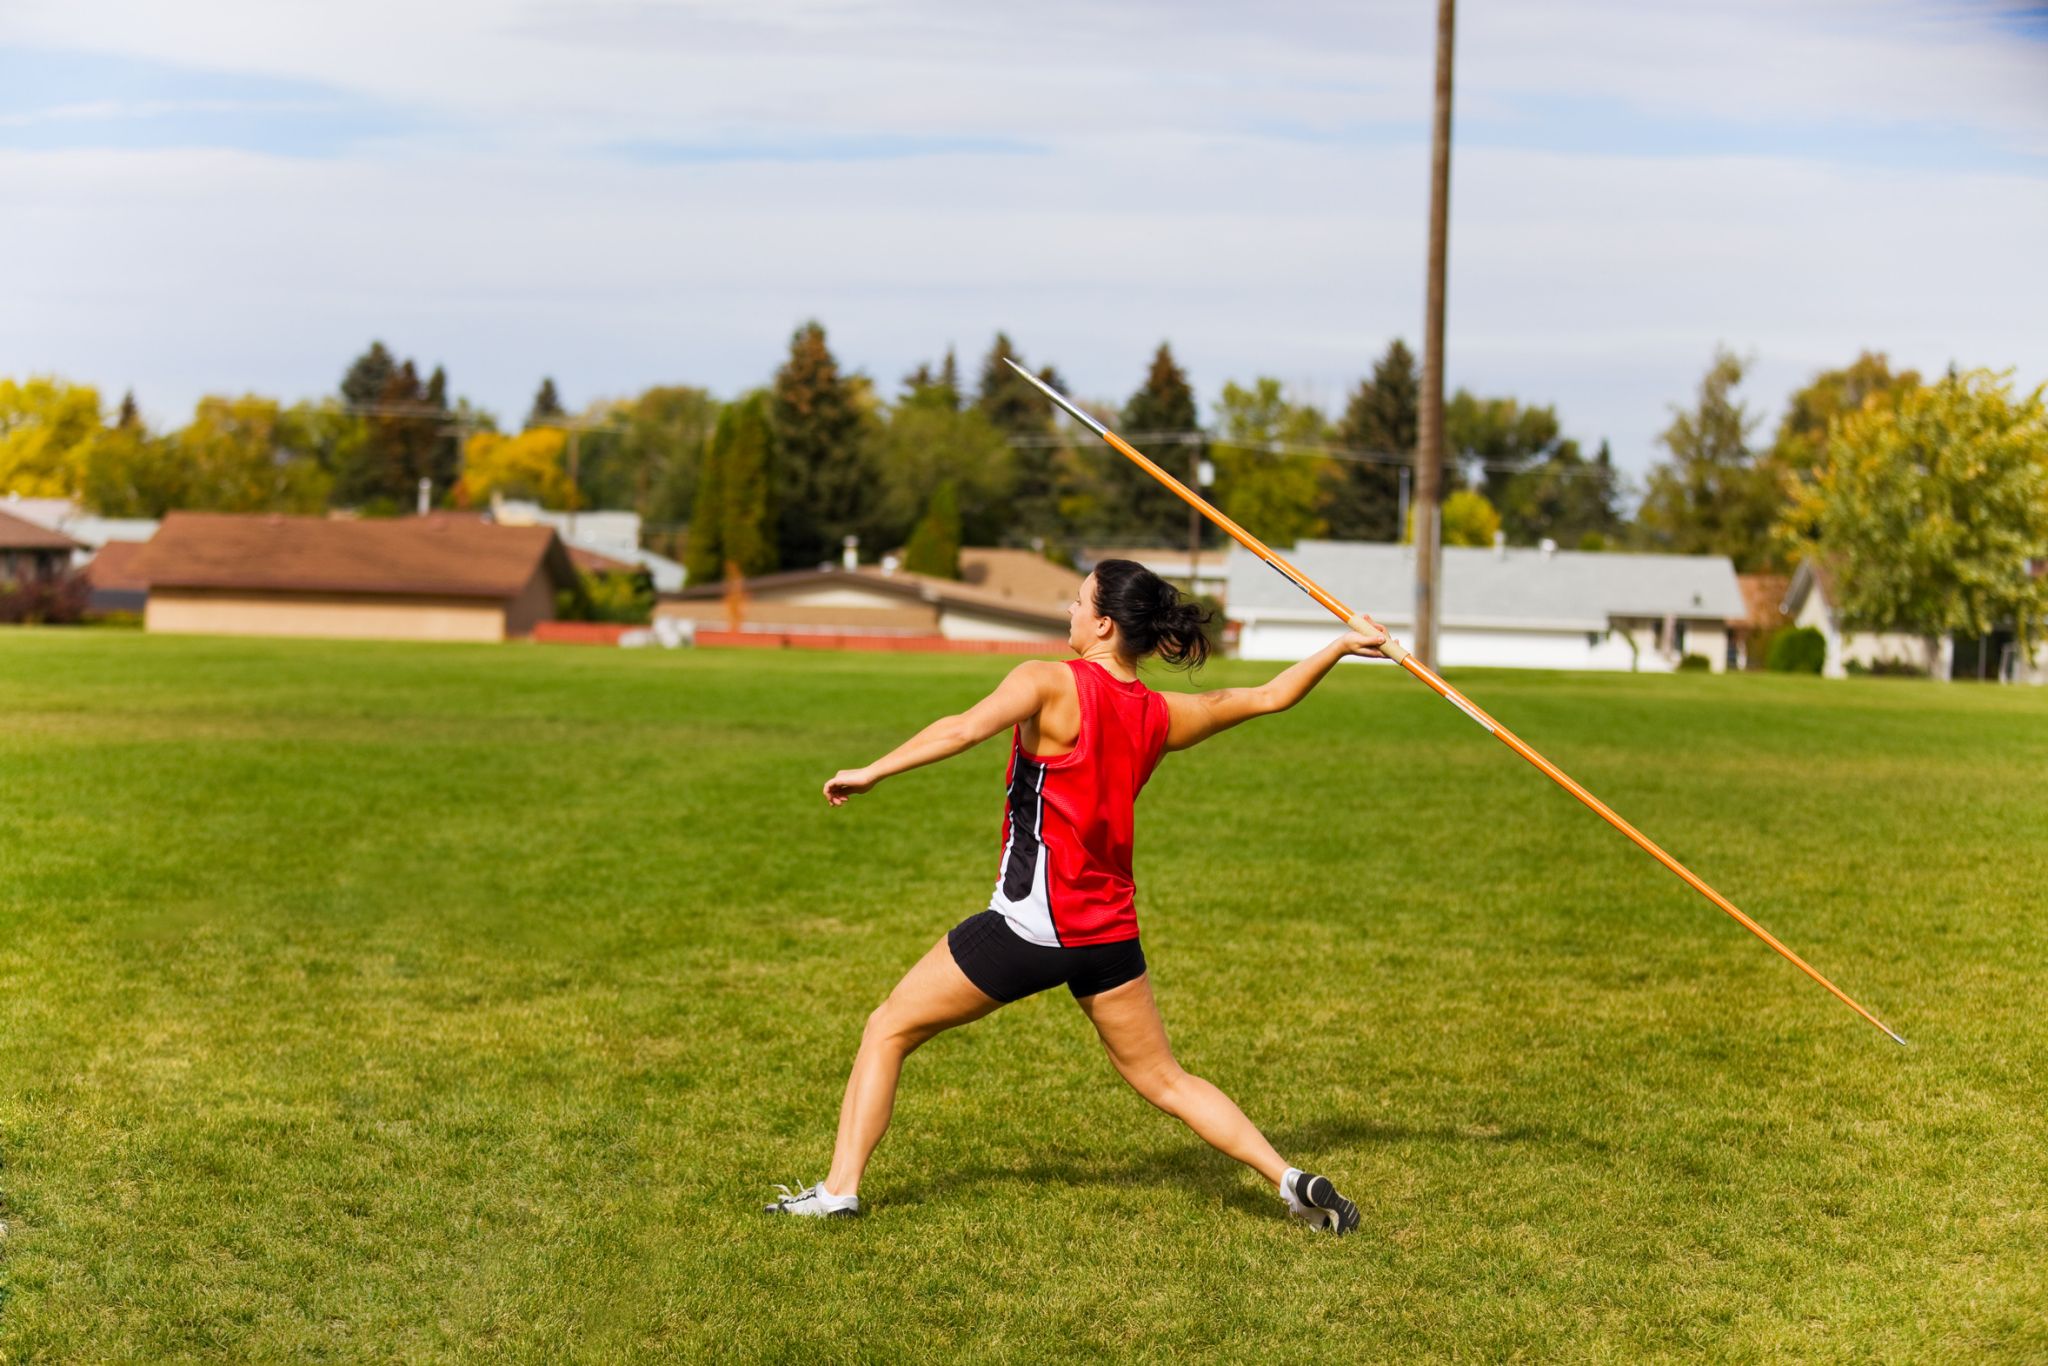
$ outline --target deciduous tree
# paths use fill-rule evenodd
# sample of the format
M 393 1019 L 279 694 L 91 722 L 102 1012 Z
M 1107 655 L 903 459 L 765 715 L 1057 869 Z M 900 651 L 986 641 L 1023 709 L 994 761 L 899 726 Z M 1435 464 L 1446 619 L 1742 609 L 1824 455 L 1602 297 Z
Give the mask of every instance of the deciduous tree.
M 1300 538 L 1321 535 L 1326 527 L 1318 510 L 1335 475 L 1333 460 L 1303 451 L 1273 451 L 1268 443 L 1310 447 L 1326 441 L 1326 420 L 1313 406 L 1289 402 L 1278 379 L 1260 376 L 1248 389 L 1233 382 L 1225 384 L 1216 411 L 1216 440 L 1210 448 L 1217 474 L 1215 499 L 1222 510 L 1272 545 L 1291 546 Z
M 566 433 L 557 427 L 533 427 L 514 435 L 485 431 L 474 433 L 465 444 L 463 470 L 457 489 L 457 501 L 463 506 L 487 505 L 493 494 L 536 501 L 546 508 L 566 509 L 576 506 L 575 493 L 565 465 Z
M 959 556 L 961 548 L 961 519 L 952 483 L 946 482 L 940 484 L 907 544 L 904 566 L 908 571 L 952 579 L 959 578 Z
M 1747 443 L 1759 420 L 1733 395 L 1747 368 L 1742 360 L 1724 349 L 1717 352 L 1690 409 L 1674 409 L 1674 421 L 1659 438 L 1673 458 L 1650 471 L 1646 496 L 1637 516 L 1638 533 L 1651 547 L 1672 553 L 1728 555 L 1743 572 L 1775 567 L 1771 532 L 1783 499 L 1771 470 L 1760 468 Z
M 309 514 L 324 510 L 331 487 L 330 476 L 311 458 L 286 452 L 280 438 L 280 405 L 274 400 L 248 394 L 240 398 L 208 397 L 199 401 L 192 421 L 170 437 L 175 458 L 185 471 L 186 508 L 228 512 L 280 512 Z
M 90 386 L 73 384 L 51 377 L 32 377 L 25 381 L 0 378 L 0 493 L 14 492 L 26 497 L 68 497 L 77 491 L 85 461 L 102 431 L 98 390 Z
M 1981 637 L 2009 626 L 2030 651 L 2048 620 L 2048 580 L 2033 570 L 2048 557 L 2048 412 L 2042 388 L 2015 398 L 2009 376 L 1978 370 L 1900 392 L 1890 401 L 1866 403 L 1835 420 L 1811 470 L 1794 479 L 1789 531 L 1811 539 L 1816 554 L 1833 572 L 1841 615 L 1849 626 L 1935 635 L 1953 632 Z

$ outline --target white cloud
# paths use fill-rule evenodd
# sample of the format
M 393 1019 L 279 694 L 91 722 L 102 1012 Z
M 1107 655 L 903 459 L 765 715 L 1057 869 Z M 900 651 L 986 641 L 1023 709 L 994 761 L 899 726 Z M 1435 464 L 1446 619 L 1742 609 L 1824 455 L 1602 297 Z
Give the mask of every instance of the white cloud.
M 14 210 L 0 221 L 0 250 L 37 268 L 17 285 L 0 343 L 0 374 L 53 369 L 138 393 L 159 421 L 207 390 L 323 391 L 371 335 L 450 369 L 457 389 L 516 414 L 546 372 L 574 399 L 664 380 L 735 388 L 767 378 L 796 322 L 821 317 L 843 359 L 888 382 L 953 341 L 970 368 L 998 326 L 1089 395 L 1128 392 L 1157 341 L 1170 337 L 1207 395 L 1228 379 L 1273 372 L 1332 404 L 1394 334 L 1419 341 L 1431 25 L 1424 6 L 1053 5 L 1028 11 L 932 5 L 344 4 L 16 1 L 0 19 L 0 41 L 99 50 L 303 81 L 424 112 L 423 129 L 323 161 L 217 150 L 0 152 Z M 1450 349 L 1452 382 L 1559 404 L 1570 428 L 1640 469 L 1669 403 L 1686 398 L 1717 341 L 1759 357 L 1752 399 L 1773 414 L 1787 387 L 1869 345 L 1929 370 L 1959 359 L 2048 378 L 2048 267 L 2033 241 L 2048 218 L 2048 172 L 1944 168 L 1937 157 L 1828 156 L 1807 140 L 1804 155 L 1635 155 L 1461 142 L 1454 159 Z M 1460 126 L 1542 125 L 1541 100 L 1596 101 L 1710 136 L 1717 127 L 1826 126 L 1865 135 L 1910 123 L 1993 159 L 2048 148 L 2047 47 L 1999 35 L 1979 7 L 1734 5 L 1698 11 L 1588 3 L 1536 7 L 1469 0 L 1460 10 Z M 1044 155 L 930 155 L 885 160 L 637 165 L 599 150 L 622 141 L 761 142 L 811 135 L 1021 139 Z

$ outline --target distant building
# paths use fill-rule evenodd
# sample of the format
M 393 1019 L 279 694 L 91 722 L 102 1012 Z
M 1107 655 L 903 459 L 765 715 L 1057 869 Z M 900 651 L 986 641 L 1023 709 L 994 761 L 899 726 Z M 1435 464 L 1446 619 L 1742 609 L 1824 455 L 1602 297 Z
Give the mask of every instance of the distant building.
M 1028 548 L 963 547 L 959 554 L 960 584 L 1021 605 L 1039 607 L 1059 612 L 1064 620 L 1066 608 L 1073 600 L 1085 576 Z
M 0 509 L 0 582 L 39 582 L 60 578 L 70 569 L 75 552 L 85 549 L 77 539 L 37 522 Z
M 102 517 L 85 511 L 75 500 L 59 498 L 25 498 L 10 493 L 0 504 L 0 511 L 34 522 L 64 534 L 80 544 L 72 559 L 73 566 L 84 565 L 102 545 L 112 542 L 145 543 L 155 532 L 159 524 L 155 519 Z
M 134 568 L 147 544 L 129 541 L 107 541 L 93 556 L 83 571 L 89 589 L 88 610 L 94 612 L 144 612 L 147 603 L 148 585 Z
M 1741 666 L 1753 670 L 1763 669 L 1766 663 L 1761 646 L 1767 649 L 1769 637 L 1791 624 L 1782 607 L 1791 579 L 1783 574 L 1753 573 L 1737 575 L 1745 609 L 1743 618 L 1730 624 L 1736 632 L 1736 645 Z
M 739 629 L 745 633 L 1031 643 L 1063 648 L 1070 624 L 1064 602 L 1055 605 L 1034 591 L 1024 597 L 898 569 L 826 567 L 757 576 L 743 581 Z M 731 611 L 725 586 L 714 582 L 662 595 L 656 609 L 656 620 L 686 621 L 699 633 L 727 630 Z
M 1937 678 L 1948 678 L 1953 645 L 1950 639 L 1913 633 L 1851 630 L 1842 624 L 1837 605 L 1840 595 L 1833 574 L 1811 559 L 1801 563 L 1791 580 L 1781 607 L 1794 626 L 1819 629 L 1827 645 L 1822 675 L 1837 678 L 1846 677 L 1851 662 L 1865 669 L 1882 664 L 1898 664 L 1924 671 Z
M 1444 549 L 1439 596 L 1439 660 L 1443 665 L 1668 672 L 1687 654 L 1701 655 L 1716 672 L 1729 664 L 1730 623 L 1746 613 L 1732 564 L 1726 557 L 1581 552 L 1503 547 Z M 1300 659 L 1328 642 L 1341 627 L 1333 618 L 1260 559 L 1240 549 L 1231 551 L 1227 616 L 1238 627 L 1241 658 Z M 1291 562 L 1341 600 L 1381 622 L 1398 638 L 1414 643 L 1414 547 L 1394 544 L 1304 540 L 1285 553 Z
M 491 519 L 505 526 L 534 525 L 553 527 L 569 547 L 624 561 L 647 571 L 658 592 L 680 591 L 686 585 L 686 569 L 674 560 L 641 548 L 641 517 L 630 510 L 561 511 L 542 508 L 538 503 L 493 497 L 490 512 Z
M 574 568 L 552 528 L 510 527 L 458 517 L 344 520 L 307 517 L 172 512 L 128 571 L 149 585 L 145 628 L 159 632 L 466 641 L 496 641 L 529 634 L 537 622 L 553 618 L 555 592 L 576 583 Z
M 1201 549 L 1191 558 L 1186 549 L 1089 547 L 1081 552 L 1077 566 L 1086 572 L 1105 559 L 1126 559 L 1139 563 L 1186 591 L 1227 602 L 1230 558 L 1235 549 Z

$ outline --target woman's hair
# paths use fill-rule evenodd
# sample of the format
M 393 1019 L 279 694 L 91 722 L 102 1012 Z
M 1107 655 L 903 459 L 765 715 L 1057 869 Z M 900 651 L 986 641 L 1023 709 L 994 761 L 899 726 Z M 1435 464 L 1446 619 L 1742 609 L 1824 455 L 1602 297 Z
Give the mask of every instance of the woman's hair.
M 1201 666 L 1211 651 L 1206 629 L 1213 615 L 1146 567 L 1131 560 L 1109 559 L 1095 564 L 1095 612 L 1114 621 L 1134 659 L 1142 659 L 1155 652 L 1170 665 L 1192 668 Z

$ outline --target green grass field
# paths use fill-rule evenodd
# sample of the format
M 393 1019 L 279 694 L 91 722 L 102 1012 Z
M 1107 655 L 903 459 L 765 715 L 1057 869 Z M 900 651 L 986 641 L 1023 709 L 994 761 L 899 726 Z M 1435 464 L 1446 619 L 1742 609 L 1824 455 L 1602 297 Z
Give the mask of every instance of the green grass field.
M 923 949 L 985 899 L 995 872 L 1004 755 L 999 742 L 830 811 L 817 786 L 990 687 L 1008 660 L 258 642 L 10 630 L 0 650 L 0 1359 L 734 1359 L 2039 1360 L 2048 1355 L 2048 1030 L 2040 1023 L 2048 946 L 2048 694 L 1891 680 L 1467 674 L 1467 690 L 1912 1040 L 1894 1046 L 1423 688 L 1389 670 L 1343 669 L 1300 708 L 1167 760 L 1139 805 L 1139 899 L 1155 984 L 1182 1062 L 1230 1090 L 1290 1159 L 1331 1174 L 1365 1211 L 1361 1236 L 1335 1241 L 1293 1226 L 1269 1192 L 1122 1087 L 1063 991 L 1016 1005 L 915 1055 L 859 1221 L 814 1225 L 757 1214 L 771 1184 L 819 1178 L 861 1018 Z M 1211 667 L 1207 686 L 1263 678 L 1270 665 Z

